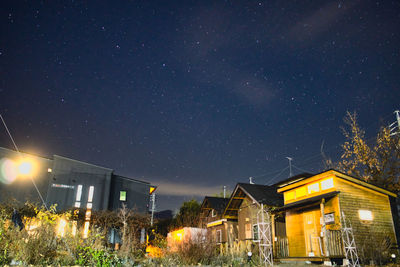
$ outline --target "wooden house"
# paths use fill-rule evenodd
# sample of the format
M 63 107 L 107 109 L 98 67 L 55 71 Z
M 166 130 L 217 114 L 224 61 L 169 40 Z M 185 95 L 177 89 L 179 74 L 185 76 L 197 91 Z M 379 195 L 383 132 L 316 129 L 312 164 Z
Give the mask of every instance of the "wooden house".
M 334 258 L 345 258 L 341 231 L 345 220 L 347 226 L 351 226 L 359 253 L 381 245 L 384 239 L 392 244 L 396 243 L 395 230 L 389 201 L 389 197 L 397 197 L 394 193 L 335 170 L 330 170 L 314 175 L 306 174 L 294 177 L 276 184 L 278 193 L 283 193 L 285 205 L 274 212 L 285 215 L 285 225 L 288 244 L 289 258 L 299 258 L 314 261 L 322 261 Z
M 236 220 L 228 219 L 224 217 L 223 213 L 227 204 L 229 200 L 228 198 L 206 196 L 201 204 L 200 215 L 199 227 L 208 229 L 208 235 L 218 244 L 223 248 L 227 242 L 229 238 L 235 238 L 237 235 L 237 224 Z M 230 235 L 228 235 L 228 231 L 230 231 Z
M 223 217 L 232 220 L 237 220 L 237 228 L 238 233 L 237 238 L 228 238 L 228 248 L 232 251 L 236 252 L 251 251 L 255 253 L 257 249 L 257 243 L 259 239 L 257 221 L 257 214 L 260 210 L 262 204 L 265 209 L 270 209 L 272 210 L 283 205 L 283 199 L 282 195 L 277 193 L 276 187 L 254 184 L 238 183 L 235 188 L 224 211 Z M 284 223 L 277 220 L 274 223 L 275 232 L 279 235 L 285 236 L 285 230 Z M 230 229 L 227 233 L 231 233 Z

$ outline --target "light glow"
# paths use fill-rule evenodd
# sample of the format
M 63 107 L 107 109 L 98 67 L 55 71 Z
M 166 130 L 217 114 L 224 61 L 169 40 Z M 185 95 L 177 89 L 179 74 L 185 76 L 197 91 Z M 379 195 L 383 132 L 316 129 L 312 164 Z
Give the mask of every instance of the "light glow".
M 4 183 L 5 184 L 11 184 L 16 179 L 18 175 L 18 171 L 16 163 L 12 160 L 5 158 L 4 158 L 0 160 L 0 182 Z
M 298 198 L 306 195 L 307 194 L 306 187 L 301 187 L 297 189 L 296 190 L 296 198 Z
M 360 220 L 367 221 L 371 221 L 373 220 L 373 216 L 371 211 L 369 210 L 360 210 L 358 211 Z
M 21 176 L 25 177 L 29 176 L 33 176 L 36 168 L 35 163 L 33 160 L 26 158 L 25 158 L 18 162 L 18 175 Z
M 89 229 L 90 223 L 91 222 L 87 221 L 84 223 L 83 238 L 87 238 L 89 233 Z
M 57 231 L 57 235 L 61 237 L 64 237 L 65 233 L 65 228 L 67 224 L 67 221 L 64 219 L 60 219 L 58 223 Z
M 285 200 L 287 201 L 295 199 L 295 192 L 293 189 L 292 191 L 286 192 L 285 195 Z

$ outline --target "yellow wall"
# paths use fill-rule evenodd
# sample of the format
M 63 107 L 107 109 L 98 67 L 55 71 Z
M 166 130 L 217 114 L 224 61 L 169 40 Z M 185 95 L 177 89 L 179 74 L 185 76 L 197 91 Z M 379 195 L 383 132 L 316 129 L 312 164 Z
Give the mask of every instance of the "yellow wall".
M 334 175 L 324 176 L 318 176 L 308 179 L 307 178 L 308 182 L 300 186 L 294 188 L 285 192 L 284 193 L 284 203 L 287 204 L 298 201 L 304 199 L 335 191 L 335 182 Z

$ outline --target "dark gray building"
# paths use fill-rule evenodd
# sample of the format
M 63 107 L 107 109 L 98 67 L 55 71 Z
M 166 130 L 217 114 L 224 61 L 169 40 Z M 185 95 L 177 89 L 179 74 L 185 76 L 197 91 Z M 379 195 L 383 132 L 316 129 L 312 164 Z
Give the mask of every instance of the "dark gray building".
M 80 208 L 86 208 L 94 210 L 115 210 L 121 207 L 123 203 L 129 208 L 135 209 L 138 213 L 147 213 L 149 209 L 149 198 L 151 193 L 155 188 L 150 183 L 114 174 L 114 170 L 64 157 L 55 155 L 51 159 L 24 153 L 18 154 L 16 151 L 0 147 L 0 201 L 3 202 L 15 199 L 21 202 L 29 201 L 42 203 L 31 179 L 35 182 L 47 206 L 57 204 L 57 210 L 65 210 L 73 207 Z M 26 175 L 20 174 L 18 170 L 22 165 L 20 163 L 28 161 Z

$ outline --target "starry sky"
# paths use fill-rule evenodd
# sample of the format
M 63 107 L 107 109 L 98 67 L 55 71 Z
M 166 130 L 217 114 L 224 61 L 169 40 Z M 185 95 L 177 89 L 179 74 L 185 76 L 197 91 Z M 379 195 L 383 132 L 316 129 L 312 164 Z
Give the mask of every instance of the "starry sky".
M 335 159 L 340 153 L 340 144 L 345 140 L 340 130 L 346 111 L 357 111 L 361 125 L 369 138 L 375 135 L 380 125 L 395 121 L 393 111 L 400 108 L 400 2 L 394 1 L 105 1 L 12 1 L 0 2 L 0 111 L 21 150 L 44 156 L 60 155 L 111 168 L 118 174 L 158 184 L 157 209 L 175 209 L 185 200 L 221 192 L 223 185 L 232 190 L 237 182 L 247 182 L 251 175 L 256 183 L 269 184 L 288 177 L 289 173 L 287 156 L 293 158 L 293 173 L 322 171 L 323 167 L 320 150 L 322 144 L 327 155 Z M 0 132 L 0 146 L 13 148 L 4 128 Z

